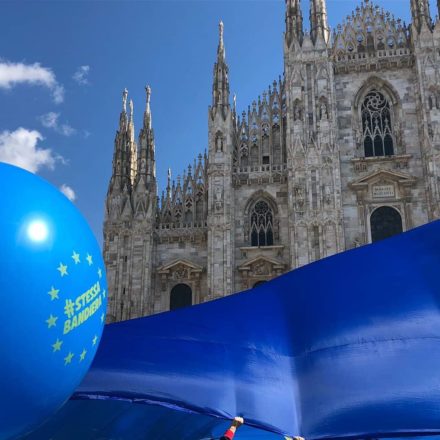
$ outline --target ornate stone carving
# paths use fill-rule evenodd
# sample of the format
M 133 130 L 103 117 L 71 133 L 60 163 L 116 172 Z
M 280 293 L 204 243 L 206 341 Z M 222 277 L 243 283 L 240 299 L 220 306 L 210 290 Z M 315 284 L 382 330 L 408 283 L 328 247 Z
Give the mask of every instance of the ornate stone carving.
M 216 186 L 214 192 L 214 197 L 215 195 L 214 204 L 215 210 L 216 212 L 220 212 L 223 208 L 223 188 L 220 186 Z
M 294 187 L 295 200 L 295 204 L 297 208 L 297 209 L 301 209 L 304 207 L 305 201 L 305 190 L 304 186 L 300 185 L 298 185 Z
M 253 287 L 254 284 L 259 281 L 266 281 L 280 274 L 284 271 L 286 265 L 282 262 L 271 258 L 259 255 L 261 256 L 251 259 L 239 266 L 238 270 L 241 275 L 244 286 L 244 288 L 248 288 Z
M 216 151 L 219 152 L 223 152 L 224 150 L 224 139 L 222 133 L 218 132 L 216 135 L 215 141 Z
M 339 57 L 346 55 L 351 55 L 375 52 L 399 48 L 410 48 L 410 37 L 409 28 L 403 24 L 400 19 L 395 20 L 389 12 L 385 12 L 375 5 L 370 1 L 366 0 L 350 15 L 349 15 L 344 23 L 337 26 L 334 36 L 333 52 Z

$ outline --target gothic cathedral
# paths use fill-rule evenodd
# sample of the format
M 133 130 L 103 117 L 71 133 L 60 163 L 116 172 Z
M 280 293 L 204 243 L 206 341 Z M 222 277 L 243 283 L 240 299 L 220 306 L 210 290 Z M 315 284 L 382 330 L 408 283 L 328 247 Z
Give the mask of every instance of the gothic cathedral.
M 105 206 L 104 251 L 109 287 L 108 322 L 138 317 L 210 300 L 251 288 L 285 272 L 339 252 L 379 240 L 440 218 L 440 21 L 432 22 L 428 0 L 411 0 L 412 23 L 408 26 L 368 0 L 364 1 L 331 35 L 327 20 L 325 0 L 310 0 L 310 33 L 304 32 L 300 0 L 286 0 L 284 52 L 284 74 L 241 114 L 236 113 L 235 98 L 231 101 L 222 22 L 213 79 L 212 102 L 208 112 L 209 148 L 173 183 L 169 172 L 167 189 L 159 198 L 155 170 L 155 144 L 150 105 L 151 89 L 146 88 L 146 107 L 138 141 L 134 139 L 133 102 L 126 113 L 127 90 L 123 95 L 123 106 L 115 141 L 112 175 Z

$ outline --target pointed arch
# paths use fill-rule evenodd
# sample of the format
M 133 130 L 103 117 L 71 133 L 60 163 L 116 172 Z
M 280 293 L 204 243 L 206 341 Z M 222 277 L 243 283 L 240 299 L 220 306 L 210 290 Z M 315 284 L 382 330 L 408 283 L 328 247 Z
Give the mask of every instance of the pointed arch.
M 250 211 L 253 207 L 253 206 L 259 199 L 266 201 L 270 206 L 274 212 L 275 215 L 278 215 L 278 209 L 276 201 L 274 197 L 266 191 L 262 190 L 259 190 L 252 194 L 252 195 L 247 202 L 245 206 L 245 212 L 244 210 L 245 215 L 249 215 Z
M 400 99 L 399 94 L 392 84 L 385 80 L 376 76 L 377 75 L 372 75 L 365 81 L 356 94 L 354 98 L 353 106 L 356 111 L 362 103 L 366 95 L 371 89 L 375 88 L 379 90 L 384 93 L 387 98 L 392 106 L 396 108 L 400 106 Z
M 399 146 L 398 144 L 401 139 L 399 127 L 400 113 L 400 99 L 398 93 L 390 83 L 382 79 L 375 76 L 370 76 L 355 95 L 353 107 L 353 116 L 357 122 L 360 134 L 359 138 L 365 157 L 376 156 L 387 156 L 394 155 Z
M 247 240 L 251 246 L 270 246 L 274 244 L 278 236 L 278 220 L 277 222 L 278 210 L 277 205 L 273 197 L 265 191 L 260 190 L 253 194 L 246 204 L 244 213 L 245 219 Z

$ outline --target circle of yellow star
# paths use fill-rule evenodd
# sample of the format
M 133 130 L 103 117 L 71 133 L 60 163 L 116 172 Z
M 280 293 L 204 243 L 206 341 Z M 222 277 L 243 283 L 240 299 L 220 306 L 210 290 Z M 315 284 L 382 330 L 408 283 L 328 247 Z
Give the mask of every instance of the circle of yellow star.
M 66 276 L 64 275 L 68 275 L 67 269 L 67 265 L 62 265 L 64 264 L 60 262 L 60 264 L 58 268 L 57 269 L 60 273 L 61 277 Z
M 99 338 L 95 335 L 92 341 L 94 346 L 95 345 L 96 345 L 98 339 Z
M 89 265 L 89 266 L 93 264 L 92 256 L 88 254 L 87 255 L 86 259 Z
M 84 360 L 87 352 L 84 348 L 82 352 L 80 355 L 80 362 Z
M 53 351 L 53 352 L 60 351 L 61 349 L 61 347 L 63 343 L 63 341 L 61 341 L 57 338 L 56 342 L 53 345 L 52 343 Z
M 58 318 L 59 317 L 56 317 L 51 314 L 49 318 L 45 321 L 48 325 L 48 328 L 50 328 L 54 326 L 56 326 L 56 322 Z
M 103 298 L 105 298 L 106 294 L 106 290 L 104 289 L 102 293 Z
M 101 322 L 104 322 L 105 315 L 106 314 L 102 313 L 101 318 Z
M 80 255 L 74 251 L 73 252 L 73 253 L 71 257 L 74 260 L 75 264 L 81 263 L 80 262 Z
M 74 356 L 75 355 L 71 352 L 69 352 L 69 354 L 64 358 L 65 364 L 66 365 L 71 363 L 72 359 Z
M 99 267 L 97 274 L 98 273 L 99 278 L 102 278 L 102 271 Z

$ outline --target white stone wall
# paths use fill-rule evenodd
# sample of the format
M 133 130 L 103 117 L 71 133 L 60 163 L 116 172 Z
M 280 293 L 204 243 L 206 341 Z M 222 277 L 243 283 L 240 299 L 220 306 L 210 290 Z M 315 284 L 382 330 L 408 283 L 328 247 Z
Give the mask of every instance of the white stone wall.
M 124 144 L 124 113 L 115 144 L 114 173 L 107 198 L 104 249 L 110 294 L 109 320 L 120 320 L 169 310 L 170 292 L 175 285 L 183 283 L 191 287 L 195 304 L 247 289 L 289 270 L 348 249 L 372 242 L 370 218 L 375 209 L 384 206 L 393 207 L 401 216 L 404 231 L 440 217 L 440 23 L 432 30 L 425 25 L 411 31 L 381 14 L 379 19 L 395 33 L 393 46 L 381 47 L 383 39 L 374 40 L 374 48 L 355 47 L 343 27 L 338 27 L 333 47 L 320 38 L 314 42 L 305 34 L 302 43 L 285 41 L 285 74 L 240 119 L 225 101 L 228 69 L 221 58 L 217 65 L 222 101 L 215 101 L 209 112 L 209 149 L 203 165 L 200 156 L 181 183 L 171 186 L 170 180 L 160 209 L 155 213 L 155 194 L 147 194 L 145 213 L 136 211 L 140 199 L 131 198 L 118 173 L 120 157 L 117 148 Z M 394 142 L 394 156 L 365 157 L 360 112 L 364 96 L 373 89 L 379 90 L 390 101 Z M 272 246 L 251 247 L 249 209 L 258 200 L 267 201 L 274 211 L 274 242 Z M 204 220 L 193 204 L 187 210 L 191 216 L 175 217 L 189 197 L 197 191 L 202 202 Z M 366 3 L 351 19 L 366 26 L 362 21 L 372 10 L 370 3 Z M 188 193 L 188 181 L 194 189 Z
M 384 205 L 389 205 L 398 209 L 404 220 L 405 230 L 428 222 L 427 212 L 426 183 L 421 160 L 421 144 L 417 111 L 416 80 L 414 66 L 390 69 L 385 69 L 378 72 L 357 72 L 335 75 L 335 84 L 338 119 L 338 140 L 341 164 L 341 177 L 346 249 L 371 242 L 369 231 L 369 217 L 374 208 Z M 394 146 L 395 155 L 390 157 L 374 157 L 364 158 L 363 144 L 356 141 L 361 125 L 359 108 L 356 108 L 356 100 L 372 88 L 380 89 L 388 96 L 392 94 L 395 99 L 394 107 L 395 111 L 394 129 L 397 133 L 397 141 Z M 375 178 L 366 181 L 367 189 L 356 191 L 350 185 L 379 171 L 388 171 L 398 174 L 385 176 L 379 179 L 382 184 L 396 185 L 394 196 L 386 198 L 373 198 L 370 187 L 376 183 Z M 401 186 L 405 177 L 415 180 L 408 186 Z

